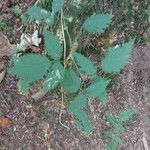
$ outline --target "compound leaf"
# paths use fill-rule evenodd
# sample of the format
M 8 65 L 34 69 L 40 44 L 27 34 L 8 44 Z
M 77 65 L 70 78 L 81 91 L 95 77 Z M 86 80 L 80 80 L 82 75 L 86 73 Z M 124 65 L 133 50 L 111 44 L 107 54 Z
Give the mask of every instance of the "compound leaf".
M 110 140 L 112 141 L 107 142 L 106 149 L 109 150 L 117 150 L 118 144 L 115 140 Z
M 18 58 L 15 62 L 14 60 L 14 66 L 10 68 L 9 69 L 8 71 L 13 75 L 15 75 L 21 79 L 22 80 L 28 82 L 26 83 L 30 83 L 38 80 L 42 78 L 43 78 L 43 77 L 46 73 L 51 64 L 51 62 L 45 57 L 40 55 L 34 54 L 29 54 L 27 55 L 26 55 L 19 57 Z
M 96 67 L 90 59 L 88 59 L 84 56 L 78 53 L 74 53 L 74 57 L 75 61 L 80 68 L 80 70 L 87 74 L 87 75 L 91 75 L 96 73 L 97 70 Z
M 63 80 L 61 84 L 65 91 L 68 92 L 72 93 L 77 91 L 78 89 L 79 91 L 80 85 L 80 81 L 81 83 L 80 79 L 74 70 L 70 69 L 66 69 L 65 71 L 65 75 Z
M 59 10 L 63 7 L 64 3 L 64 0 L 53 0 L 52 5 L 52 9 L 53 13 L 55 13 L 59 11 L 61 11 Z
M 136 115 L 137 110 L 135 109 L 126 109 L 128 110 L 124 110 L 119 113 L 119 116 L 122 121 L 126 122 L 127 121 L 131 118 L 132 118 L 135 113 Z
M 125 129 L 117 120 L 112 114 L 113 113 L 110 113 L 107 115 L 107 119 L 110 124 L 119 132 L 121 132 L 125 131 Z
M 109 14 L 98 14 L 90 16 L 84 23 L 83 26 L 86 31 L 93 33 L 103 33 L 105 30 L 109 25 L 112 21 L 113 15 Z
M 96 78 L 93 83 L 86 89 L 87 95 L 89 98 L 92 97 L 97 97 L 103 105 L 106 103 L 107 97 L 107 93 L 106 88 L 110 81 L 111 80 L 104 80 L 98 77 L 97 76 L 97 80 Z
M 83 110 L 87 102 L 87 100 L 86 96 L 80 95 L 78 95 L 70 104 L 68 107 L 68 110 L 74 115 L 76 120 L 76 124 L 75 125 L 77 129 L 81 131 L 81 130 L 85 132 L 86 134 L 90 134 L 92 132 L 93 128 L 92 124 L 88 117 L 87 113 Z
M 57 86 L 63 78 L 64 76 L 64 67 L 59 63 L 57 62 L 53 64 L 49 73 L 44 83 L 44 92 L 46 93 L 51 90 L 52 90 L 57 87 Z
M 58 38 L 51 33 L 52 32 L 45 31 L 44 34 L 44 38 L 45 46 L 49 56 L 51 56 L 51 58 L 57 60 L 61 58 L 63 50 L 63 48 L 60 43 Z
M 132 39 L 131 41 L 122 45 L 123 46 L 114 47 L 108 50 L 108 52 L 105 57 L 104 59 L 103 57 L 102 64 L 102 69 L 107 73 L 113 73 L 120 72 L 120 71 L 123 67 L 127 65 L 129 60 L 130 54 L 132 50 L 134 42 Z
M 114 140 L 119 144 L 123 144 L 123 141 L 117 136 L 112 133 L 112 131 L 107 131 L 103 133 L 106 134 L 104 135 L 112 139 L 113 140 Z

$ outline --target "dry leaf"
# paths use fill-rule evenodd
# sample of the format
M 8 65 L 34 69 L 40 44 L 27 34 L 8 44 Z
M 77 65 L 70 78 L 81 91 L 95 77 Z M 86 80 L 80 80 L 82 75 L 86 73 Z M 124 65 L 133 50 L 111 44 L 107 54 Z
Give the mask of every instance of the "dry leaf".
M 34 30 L 36 31 L 32 34 L 31 39 L 32 44 L 38 47 L 41 42 L 41 38 L 38 37 L 38 30 Z
M 39 45 L 41 42 L 41 38 L 38 37 L 38 30 L 36 30 L 32 35 L 23 33 L 21 36 L 21 40 L 19 44 L 18 43 L 18 48 L 23 51 L 28 47 L 32 45 L 34 45 L 38 47 L 39 47 Z
M 7 128 L 11 126 L 12 122 L 9 118 L 2 116 L 0 116 L 0 128 Z
M 7 37 L 2 33 L 0 33 L 0 59 L 4 56 L 10 56 L 11 54 L 11 50 L 14 46 L 15 45 L 11 45 Z
M 2 82 L 5 76 L 6 72 L 6 70 L 5 70 L 1 72 L 0 75 L 0 84 Z
M 4 68 L 4 63 L 2 61 L 3 56 L 10 56 L 11 54 L 11 49 L 12 49 L 16 46 L 11 44 L 10 43 L 8 39 L 4 34 L 0 32 L 0 70 Z

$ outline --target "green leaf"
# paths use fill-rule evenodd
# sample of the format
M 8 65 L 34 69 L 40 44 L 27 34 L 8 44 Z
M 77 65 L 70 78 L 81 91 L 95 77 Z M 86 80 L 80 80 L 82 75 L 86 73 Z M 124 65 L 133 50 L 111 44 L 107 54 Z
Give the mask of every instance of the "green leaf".
M 80 79 L 77 74 L 76 74 L 74 70 L 70 69 L 66 69 L 64 78 L 61 84 L 65 91 L 68 92 L 72 93 L 77 91 L 78 89 L 79 91 L 81 81 L 80 80 Z
M 19 5 L 16 5 L 14 9 L 15 13 L 17 16 L 22 14 L 22 10 L 21 10 Z
M 88 75 L 92 75 L 96 73 L 97 70 L 96 67 L 90 59 L 88 59 L 84 56 L 78 53 L 74 53 L 74 57 L 75 61 L 80 68 L 81 70 L 82 71 Z
M 86 89 L 87 95 L 89 98 L 92 97 L 98 97 L 98 98 L 103 105 L 106 104 L 107 97 L 107 93 L 106 88 L 110 81 L 111 80 L 104 80 L 98 77 L 96 78 L 98 79 L 94 80 L 94 82 Z
M 43 77 L 46 73 L 51 64 L 51 62 L 45 57 L 40 55 L 34 54 L 27 54 L 29 55 L 25 55 L 21 57 L 17 57 L 19 58 L 15 61 L 14 62 L 14 66 L 10 68 L 9 69 L 8 71 L 13 75 L 15 75 L 21 79 L 22 80 L 28 82 L 26 83 L 30 83 L 38 80 L 42 78 L 43 78 Z
M 91 134 L 93 130 L 93 126 L 91 122 L 88 117 L 87 113 L 84 111 L 79 111 L 75 116 L 76 120 L 77 119 L 75 127 L 80 131 L 82 131 L 86 133 L 87 135 Z
M 133 115 L 137 113 L 137 110 L 135 109 L 127 109 L 122 111 L 119 113 L 119 115 L 120 119 L 125 122 L 128 121 L 129 121 L 129 119 L 133 117 Z
M 78 130 L 81 131 L 81 130 L 85 132 L 86 134 L 90 134 L 93 130 L 93 127 L 91 122 L 88 117 L 87 113 L 83 110 L 87 102 L 87 100 L 86 96 L 80 95 L 78 95 L 70 104 L 68 107 L 69 112 L 71 112 L 75 117 L 76 121 L 76 125 L 75 125 Z
M 55 13 L 59 11 L 61 11 L 59 10 L 63 7 L 64 3 L 64 0 L 53 0 L 52 5 L 52 9 L 53 13 Z
M 44 92 L 46 93 L 51 90 L 52 90 L 57 87 L 57 86 L 63 78 L 64 76 L 64 67 L 59 63 L 57 62 L 53 64 L 49 73 L 44 83 Z
M 105 30 L 109 25 L 112 21 L 113 15 L 109 14 L 98 14 L 90 16 L 84 23 L 83 26 L 86 31 L 93 33 L 103 33 Z
M 57 60 L 61 58 L 63 50 L 63 48 L 60 43 L 58 38 L 51 33 L 47 31 L 45 31 L 44 34 L 44 38 L 45 46 L 49 56 L 51 56 L 51 58 Z
M 121 140 L 118 136 L 117 136 L 112 133 L 112 131 L 107 131 L 103 133 L 106 134 L 104 135 L 110 138 L 113 140 L 114 140 L 119 144 L 123 144 L 122 138 Z
M 117 120 L 112 114 L 113 113 L 110 113 L 107 115 L 107 119 L 110 124 L 119 132 L 121 132 L 125 131 L 125 129 Z
M 83 95 L 77 95 L 79 96 L 75 97 L 75 99 L 70 102 L 69 109 L 70 112 L 78 113 L 79 110 L 83 110 L 83 109 L 85 106 L 87 102 L 87 97 Z
M 105 57 L 105 58 L 102 59 L 102 69 L 107 73 L 113 73 L 120 72 L 121 69 L 128 64 L 129 59 L 130 55 L 131 52 L 133 47 L 134 42 L 133 40 L 127 43 L 122 45 L 123 46 L 114 47 L 108 50 L 108 52 Z
M 27 14 L 30 16 L 31 20 L 44 20 L 48 18 L 50 15 L 51 17 L 51 15 L 50 11 L 48 11 L 38 6 L 34 6 L 36 5 L 33 6 L 29 8 L 28 7 Z
M 118 144 L 115 140 L 110 140 L 112 141 L 107 142 L 106 149 L 109 150 L 117 150 Z

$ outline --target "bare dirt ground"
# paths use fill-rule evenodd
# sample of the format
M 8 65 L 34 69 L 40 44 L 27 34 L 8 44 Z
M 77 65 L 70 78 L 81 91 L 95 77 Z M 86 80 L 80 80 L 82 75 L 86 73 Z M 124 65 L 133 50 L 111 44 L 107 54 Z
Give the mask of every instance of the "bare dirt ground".
M 109 104 L 102 110 L 98 107 L 96 102 L 94 102 L 90 109 L 89 115 L 92 120 L 94 127 L 94 131 L 92 135 L 88 136 L 78 132 L 73 129 L 73 120 L 64 107 L 61 121 L 69 127 L 69 129 L 62 126 L 59 122 L 59 118 L 61 103 L 60 91 L 56 91 L 45 96 L 37 101 L 28 96 L 21 95 L 18 91 L 17 86 L 17 79 L 6 73 L 5 79 L 0 84 L 0 116 L 8 117 L 11 121 L 11 126 L 6 128 L 0 128 L 0 150 L 104 150 L 106 140 L 102 132 L 107 129 L 106 122 L 103 118 L 105 112 L 106 113 L 110 110 L 117 114 L 123 108 L 134 108 L 138 109 L 138 113 L 132 121 L 125 125 L 127 131 L 120 136 L 124 139 L 124 144 L 117 149 L 120 150 L 150 150 L 150 41 L 146 46 L 136 45 L 133 51 L 130 63 L 124 70 L 120 76 L 117 83 L 108 91 L 108 95 Z M 7 35 L 11 43 L 15 44 L 14 40 L 21 34 L 20 31 L 14 32 L 16 28 L 20 27 L 19 20 L 18 22 L 14 22 L 13 31 Z M 1 65 L 3 63 L 1 70 L 5 69 L 10 65 L 9 58 L 4 56 L 0 61 Z M 7 20 L 9 20 L 10 15 L 14 19 L 13 13 L 11 13 L 12 9 L 8 9 L 7 14 L 3 9 L 3 13 L 0 18 Z M 25 7 L 24 3 L 21 4 Z M 93 56 L 96 57 L 97 53 Z M 0 53 L 2 48 L 0 47 Z

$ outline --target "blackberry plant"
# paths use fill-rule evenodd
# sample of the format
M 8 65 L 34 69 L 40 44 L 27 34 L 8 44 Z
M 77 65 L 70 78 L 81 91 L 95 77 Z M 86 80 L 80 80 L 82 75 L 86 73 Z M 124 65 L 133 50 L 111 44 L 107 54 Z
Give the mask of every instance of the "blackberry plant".
M 100 64 L 96 65 L 88 58 L 83 54 L 80 53 L 75 45 L 80 34 L 75 37 L 76 40 L 72 41 L 70 34 L 67 27 L 65 23 L 65 17 L 63 11 L 64 0 L 53 0 L 51 4 L 51 10 L 46 9 L 36 4 L 28 9 L 26 13 L 28 16 L 31 22 L 37 22 L 43 26 L 42 30 L 42 34 L 44 38 L 44 44 L 45 54 L 29 53 L 22 55 L 18 55 L 18 53 L 21 49 L 18 47 L 14 49 L 12 56 L 12 67 L 9 68 L 9 73 L 19 78 L 19 84 L 20 90 L 23 94 L 28 91 L 31 84 L 36 81 L 42 79 L 44 80 L 43 91 L 45 94 L 52 91 L 57 88 L 60 88 L 62 92 L 70 93 L 75 95 L 73 100 L 69 102 L 67 106 L 69 111 L 74 117 L 76 121 L 75 126 L 79 131 L 84 131 L 87 135 L 91 134 L 93 130 L 93 126 L 84 108 L 86 107 L 89 101 L 96 97 L 102 105 L 106 105 L 107 101 L 107 88 L 112 79 L 107 77 L 118 73 L 128 64 L 128 63 L 132 49 L 134 45 L 134 40 L 130 40 L 129 42 L 109 48 L 106 54 L 102 59 Z M 81 30 L 85 30 L 88 34 L 93 35 L 102 34 L 111 23 L 114 16 L 111 14 L 106 13 L 100 14 L 96 13 L 86 18 L 84 22 L 81 26 Z M 111 141 L 107 143 L 107 148 L 108 150 L 116 148 L 118 144 L 122 144 L 122 140 L 118 136 L 114 135 L 110 130 L 104 133 L 107 137 L 111 138 Z M 126 131 L 122 124 L 118 122 L 111 112 L 107 116 L 108 122 L 119 132 Z M 55 32 L 50 32 L 50 30 L 54 24 L 60 16 L 60 26 L 62 38 L 61 41 Z M 130 109 L 122 112 L 119 115 L 123 122 L 128 120 L 134 114 L 134 110 Z M 98 74 L 98 70 L 100 70 L 107 76 L 103 77 Z M 86 84 L 87 77 L 90 80 L 88 84 Z

